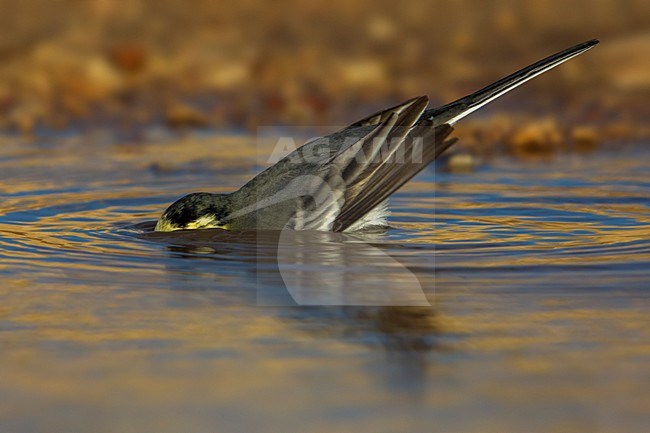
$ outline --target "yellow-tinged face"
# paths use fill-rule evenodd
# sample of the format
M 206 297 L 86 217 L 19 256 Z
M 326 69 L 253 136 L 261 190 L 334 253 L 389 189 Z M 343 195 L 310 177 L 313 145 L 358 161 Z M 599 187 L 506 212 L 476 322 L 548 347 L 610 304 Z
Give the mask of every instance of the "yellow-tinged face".
M 170 231 L 182 230 L 203 229 L 218 228 L 228 230 L 230 226 L 227 224 L 221 224 L 219 220 L 213 215 L 204 215 L 193 221 L 189 222 L 183 226 L 181 226 L 172 222 L 163 215 L 158 221 L 155 227 L 155 231 L 169 232 Z

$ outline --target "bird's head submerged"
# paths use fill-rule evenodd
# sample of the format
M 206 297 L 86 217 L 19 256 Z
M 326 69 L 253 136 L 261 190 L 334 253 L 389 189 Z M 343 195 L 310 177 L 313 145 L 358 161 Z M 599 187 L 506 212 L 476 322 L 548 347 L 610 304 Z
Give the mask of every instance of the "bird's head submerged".
M 168 207 L 157 222 L 154 230 L 163 232 L 187 229 L 199 229 L 218 228 L 227 229 L 229 224 L 225 221 L 230 212 L 230 198 L 228 194 L 213 194 L 200 192 L 187 195 L 178 200 Z

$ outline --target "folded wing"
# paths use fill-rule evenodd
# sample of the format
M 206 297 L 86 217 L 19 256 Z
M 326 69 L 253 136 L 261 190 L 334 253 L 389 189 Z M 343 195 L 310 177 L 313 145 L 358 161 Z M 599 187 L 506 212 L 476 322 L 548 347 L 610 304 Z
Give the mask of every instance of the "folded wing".
M 448 125 L 435 126 L 431 120 L 425 119 L 418 122 L 428 103 L 428 97 L 422 96 L 378 113 L 352 125 L 347 129 L 375 126 L 369 133 L 354 143 L 338 151 L 329 161 L 329 167 L 336 167 L 346 186 L 344 203 L 333 224 L 332 231 L 344 231 L 373 209 L 379 205 L 431 162 L 446 149 L 453 144 L 456 140 L 445 140 L 453 129 Z

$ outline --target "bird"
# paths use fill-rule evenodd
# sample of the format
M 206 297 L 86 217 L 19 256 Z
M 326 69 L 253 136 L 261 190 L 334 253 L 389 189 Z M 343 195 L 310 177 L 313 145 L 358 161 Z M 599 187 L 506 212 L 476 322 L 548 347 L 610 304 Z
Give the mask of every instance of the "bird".
M 517 71 L 469 95 L 437 108 L 428 108 L 428 96 L 420 96 L 366 117 L 337 132 L 309 141 L 253 178 L 236 191 L 226 194 L 200 192 L 188 194 L 171 204 L 158 219 L 154 230 L 162 232 L 197 229 L 222 229 L 234 231 L 280 230 L 309 230 L 339 232 L 355 232 L 387 226 L 389 197 L 457 141 L 449 136 L 458 121 L 533 78 L 593 48 L 600 41 L 592 39 L 556 53 Z

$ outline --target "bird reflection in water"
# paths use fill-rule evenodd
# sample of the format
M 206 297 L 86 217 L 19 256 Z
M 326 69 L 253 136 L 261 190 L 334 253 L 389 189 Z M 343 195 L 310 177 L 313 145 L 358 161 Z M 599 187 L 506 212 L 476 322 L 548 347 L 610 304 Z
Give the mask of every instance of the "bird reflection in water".
M 276 298 L 277 290 L 271 290 L 279 285 L 293 301 L 289 305 L 347 306 L 431 306 L 419 278 L 406 266 L 387 253 L 378 243 L 383 240 L 381 233 L 370 234 L 366 237 L 354 236 L 342 233 L 285 230 L 281 231 L 266 231 L 234 232 L 216 229 L 201 231 L 184 231 L 162 235 L 155 233 L 149 235 L 167 244 L 168 248 L 177 257 L 200 257 L 226 261 L 235 259 L 246 265 L 245 270 L 254 274 L 254 283 L 260 305 L 285 305 L 284 298 Z M 248 287 L 252 281 L 249 277 L 245 282 Z
M 207 268 L 218 274 L 215 289 L 219 289 L 223 272 L 231 265 L 237 270 L 234 282 L 238 288 L 235 293 L 229 292 L 235 303 L 251 303 L 274 308 L 275 314 L 294 323 L 302 330 L 327 337 L 342 337 L 365 344 L 379 345 L 391 353 L 423 352 L 448 349 L 439 336 L 442 331 L 438 315 L 427 297 L 433 294 L 433 275 L 416 274 L 389 254 L 382 246 L 386 239 L 384 233 L 369 233 L 362 236 L 327 232 L 293 231 L 267 231 L 235 232 L 216 229 L 210 230 L 163 233 L 147 233 L 146 237 L 164 243 L 174 259 L 208 259 L 212 267 L 197 266 L 197 260 L 172 260 L 169 276 L 183 287 L 183 279 L 195 272 L 204 273 Z M 228 284 L 232 285 L 232 272 L 227 271 Z

